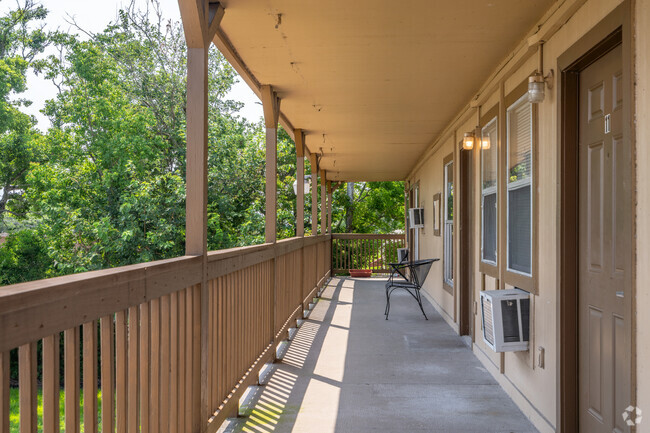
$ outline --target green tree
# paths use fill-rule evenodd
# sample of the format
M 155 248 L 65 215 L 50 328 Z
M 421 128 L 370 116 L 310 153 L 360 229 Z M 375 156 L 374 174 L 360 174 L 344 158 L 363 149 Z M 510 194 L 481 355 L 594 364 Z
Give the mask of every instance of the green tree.
M 333 232 L 361 233 L 373 233 L 378 234 L 400 232 L 404 232 L 404 182 L 358 182 L 353 184 L 353 191 L 352 198 L 349 197 L 348 192 L 345 186 L 336 190 L 333 196 Z M 351 226 L 348 225 L 351 216 Z
M 56 34 L 44 31 L 44 22 L 47 16 L 47 9 L 31 0 L 25 0 L 0 18 L 0 232 L 6 229 L 4 222 L 6 213 L 21 217 L 25 216 L 26 206 L 22 193 L 26 187 L 26 176 L 30 163 L 41 158 L 39 147 L 39 134 L 34 128 L 34 119 L 20 111 L 21 107 L 29 105 L 29 101 L 16 97 L 26 90 L 26 73 L 33 64 L 37 55 L 41 54 Z

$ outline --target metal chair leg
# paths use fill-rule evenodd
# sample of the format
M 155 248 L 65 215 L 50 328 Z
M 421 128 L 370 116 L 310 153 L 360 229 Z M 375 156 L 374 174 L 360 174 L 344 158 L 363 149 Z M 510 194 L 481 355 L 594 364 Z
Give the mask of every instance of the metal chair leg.
M 428 320 L 428 318 L 425 312 L 424 311 L 422 301 L 421 299 L 420 290 L 416 290 L 417 294 L 417 300 L 420 308 L 426 320 Z

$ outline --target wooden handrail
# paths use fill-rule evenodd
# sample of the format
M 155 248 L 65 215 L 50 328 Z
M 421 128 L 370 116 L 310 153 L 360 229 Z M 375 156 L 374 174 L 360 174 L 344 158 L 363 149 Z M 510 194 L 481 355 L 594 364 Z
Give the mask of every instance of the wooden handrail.
M 386 239 L 403 240 L 406 236 L 403 234 L 369 234 L 347 233 L 342 233 L 340 234 L 332 234 L 332 239 Z

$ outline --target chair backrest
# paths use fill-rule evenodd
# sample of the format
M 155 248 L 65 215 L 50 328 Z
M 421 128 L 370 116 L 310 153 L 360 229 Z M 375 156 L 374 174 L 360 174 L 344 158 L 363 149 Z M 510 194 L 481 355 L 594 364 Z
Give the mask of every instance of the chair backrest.
M 420 260 L 412 263 L 411 268 L 411 273 L 412 283 L 416 285 L 419 288 L 421 288 L 430 270 L 432 265 L 435 260 L 433 259 L 427 259 L 425 260 Z

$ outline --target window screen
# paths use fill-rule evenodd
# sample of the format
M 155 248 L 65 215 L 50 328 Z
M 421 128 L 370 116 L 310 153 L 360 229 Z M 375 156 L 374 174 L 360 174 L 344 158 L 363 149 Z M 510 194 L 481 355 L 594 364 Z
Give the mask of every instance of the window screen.
M 532 274 L 532 160 L 533 153 L 532 142 L 532 106 L 524 96 L 507 109 L 507 165 L 508 169 L 507 190 L 507 247 L 508 269 L 528 275 Z
M 495 117 L 482 128 L 481 135 L 481 143 L 488 143 L 488 146 L 481 145 L 481 171 L 482 211 L 482 261 L 496 264 L 497 260 L 497 160 L 497 138 L 497 118 Z

